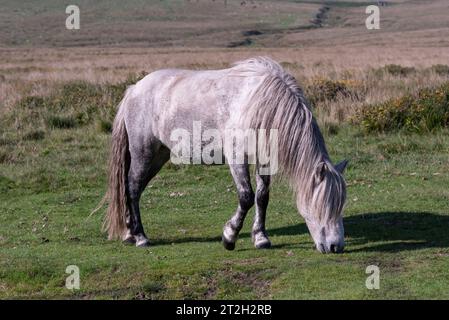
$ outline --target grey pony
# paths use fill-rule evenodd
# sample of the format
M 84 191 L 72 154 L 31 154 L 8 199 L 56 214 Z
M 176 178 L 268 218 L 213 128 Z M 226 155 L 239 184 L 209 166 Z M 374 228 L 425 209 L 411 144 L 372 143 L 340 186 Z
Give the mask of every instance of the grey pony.
M 112 142 L 109 166 L 109 185 L 104 200 L 109 202 L 104 225 L 110 239 L 118 238 L 138 246 L 148 246 L 149 242 L 142 225 L 139 203 L 142 192 L 150 181 L 169 159 L 176 142 L 170 137 L 175 128 L 192 129 L 192 123 L 199 120 L 205 129 L 210 128 L 224 134 L 228 128 L 276 129 L 278 133 L 278 150 L 279 176 L 285 178 L 295 193 L 298 210 L 304 218 L 318 251 L 325 253 L 338 253 L 343 251 L 344 245 L 343 211 L 346 198 L 346 185 L 342 174 L 348 161 L 333 165 L 329 157 L 322 135 L 303 94 L 293 76 L 284 71 L 278 63 L 266 57 L 256 57 L 236 63 L 229 69 L 199 71 L 172 69 L 160 70 L 152 73 L 128 88 L 120 105 L 113 125 Z M 273 176 L 256 171 L 256 191 L 252 189 L 248 162 L 229 165 L 238 193 L 238 206 L 232 218 L 225 224 L 222 237 L 226 249 L 233 250 L 248 211 L 255 204 L 256 208 L 251 237 L 256 248 L 269 248 L 271 244 L 265 227 L 270 185 Z M 230 157 L 229 150 L 223 150 L 224 157 Z

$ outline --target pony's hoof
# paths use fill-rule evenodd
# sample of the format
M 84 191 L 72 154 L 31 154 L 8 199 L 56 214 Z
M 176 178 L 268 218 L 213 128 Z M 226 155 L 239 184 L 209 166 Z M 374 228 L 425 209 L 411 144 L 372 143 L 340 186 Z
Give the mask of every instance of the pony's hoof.
M 125 238 L 121 241 L 125 244 L 128 245 L 133 245 L 137 242 L 136 241 L 134 236 L 130 236 Z
M 271 243 L 267 238 L 266 240 L 260 241 L 255 243 L 255 248 L 260 249 L 270 249 L 271 247 Z
M 225 249 L 231 251 L 235 249 L 235 242 L 230 242 L 225 239 L 225 237 L 222 237 L 222 242 Z
M 150 241 L 147 239 L 143 239 L 141 240 L 136 242 L 136 247 L 149 247 L 150 245 Z
M 258 233 L 253 233 L 252 238 L 255 248 L 260 249 L 267 249 L 271 248 L 271 243 L 265 232 L 256 232 Z
M 136 247 L 146 247 L 150 246 L 150 242 L 146 236 L 142 235 L 137 235 L 135 236 L 136 242 Z

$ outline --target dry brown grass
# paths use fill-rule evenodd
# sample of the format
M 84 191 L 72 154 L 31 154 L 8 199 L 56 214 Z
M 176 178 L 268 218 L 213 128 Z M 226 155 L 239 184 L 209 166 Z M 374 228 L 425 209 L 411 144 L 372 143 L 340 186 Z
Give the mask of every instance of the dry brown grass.
M 154 25 L 155 34 L 168 36 L 162 42 L 154 41 L 151 45 L 172 45 L 187 44 L 188 46 L 150 48 L 136 47 L 70 47 L 48 48 L 7 46 L 0 49 L 0 113 L 11 108 L 22 97 L 32 95 L 49 95 L 59 84 L 77 80 L 82 80 L 98 84 L 121 82 L 132 74 L 170 67 L 197 69 L 225 68 L 235 61 L 258 55 L 267 55 L 282 63 L 286 69 L 295 76 L 303 87 L 308 88 L 319 78 L 334 81 L 348 81 L 364 94 L 357 94 L 357 100 L 352 96 L 343 96 L 318 102 L 320 119 L 331 123 L 343 121 L 364 105 L 379 102 L 430 86 L 435 86 L 447 80 L 447 75 L 428 70 L 433 65 L 449 63 L 449 43 L 443 32 L 449 32 L 449 18 L 444 14 L 449 4 L 444 0 L 418 1 L 390 1 L 397 4 L 382 8 L 381 31 L 367 31 L 364 25 L 365 7 L 357 5 L 356 1 L 351 5 L 336 1 L 336 5 L 331 5 L 324 27 L 308 30 L 295 28 L 308 21 L 308 17 L 321 5 L 305 3 L 297 4 L 286 1 L 254 1 L 254 8 L 249 1 L 243 6 L 229 0 L 230 6 L 226 9 L 220 1 L 213 2 L 204 0 L 197 2 L 168 1 L 174 6 L 166 7 L 162 1 L 150 7 L 152 16 L 159 16 L 160 27 L 168 28 L 164 33 Z M 225 44 L 234 39 L 233 35 L 254 26 L 267 28 L 272 31 L 280 27 L 281 33 L 268 32 L 255 38 L 255 46 L 233 48 L 213 47 Z M 132 40 L 132 32 L 126 28 L 136 27 L 131 18 L 145 15 L 146 9 L 140 12 L 130 4 L 121 11 L 117 9 L 112 16 L 121 22 L 123 39 Z M 414 67 L 417 71 L 404 77 L 371 71 L 389 64 Z M 219 14 L 223 16 L 233 31 L 219 24 L 222 34 L 212 33 L 212 23 Z M 302 19 L 287 19 L 283 26 L 281 17 L 289 12 L 296 14 Z M 0 43 L 5 43 L 5 31 L 1 28 Z M 191 37 L 183 37 L 183 32 L 195 31 Z M 3 15 L 15 5 L 8 3 Z M 138 19 L 140 28 L 146 29 L 146 24 Z M 90 15 L 85 19 L 85 27 L 89 27 Z M 258 24 L 254 17 L 264 20 L 264 24 Z M 53 13 L 57 8 L 49 6 L 48 12 Z M 86 28 L 94 35 L 99 30 Z M 41 12 L 36 15 L 36 19 L 46 15 Z M 103 42 L 97 33 L 97 44 Z M 177 28 L 187 23 L 189 28 Z M 205 44 L 212 47 L 198 47 Z M 119 45 L 127 45 L 126 40 Z M 16 21 L 18 27 L 22 22 Z
M 405 54 L 403 48 L 394 48 L 384 49 L 382 55 L 378 55 L 375 47 L 359 48 L 341 47 L 331 48 L 292 48 L 266 49 L 258 48 L 224 49 L 187 49 L 183 48 L 171 49 L 149 49 L 87 48 L 43 49 L 8 49 L 0 50 L 1 61 L 0 74 L 4 80 L 0 82 L 0 108 L 4 110 L 12 106 L 21 97 L 29 95 L 47 95 L 59 84 L 81 79 L 93 83 L 117 83 L 126 79 L 129 75 L 144 72 L 148 73 L 161 68 L 174 67 L 198 69 L 223 68 L 238 60 L 257 55 L 269 55 L 283 64 L 285 68 L 295 76 L 303 87 L 311 85 L 316 79 L 347 80 L 362 88 L 366 93 L 363 100 L 356 100 L 346 97 L 335 100 L 322 102 L 320 106 L 326 119 L 339 121 L 346 118 L 362 105 L 381 101 L 428 86 L 436 85 L 447 80 L 447 76 L 438 74 L 427 69 L 436 64 L 446 64 L 449 59 L 449 51 L 444 51 L 440 48 L 409 48 Z M 418 71 L 403 78 L 388 74 L 380 74 L 370 71 L 392 63 L 407 66 L 414 66 Z

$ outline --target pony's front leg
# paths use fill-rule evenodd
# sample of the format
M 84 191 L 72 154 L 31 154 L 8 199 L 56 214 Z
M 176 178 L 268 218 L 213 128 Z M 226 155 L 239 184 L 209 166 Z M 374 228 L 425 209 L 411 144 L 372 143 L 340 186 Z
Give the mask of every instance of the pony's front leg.
M 252 189 L 250 178 L 248 164 L 242 165 L 230 165 L 230 170 L 234 180 L 237 190 L 239 200 L 239 204 L 235 213 L 231 219 L 225 224 L 222 238 L 224 247 L 228 250 L 232 250 L 235 248 L 235 244 L 247 213 L 254 203 L 254 193 Z
M 252 240 L 255 247 L 259 249 L 264 248 L 271 248 L 271 243 L 266 232 L 265 226 L 266 214 L 268 204 L 269 200 L 269 195 L 270 175 L 261 175 L 257 174 L 256 177 L 257 188 L 256 189 L 256 210 L 254 222 L 252 232 Z

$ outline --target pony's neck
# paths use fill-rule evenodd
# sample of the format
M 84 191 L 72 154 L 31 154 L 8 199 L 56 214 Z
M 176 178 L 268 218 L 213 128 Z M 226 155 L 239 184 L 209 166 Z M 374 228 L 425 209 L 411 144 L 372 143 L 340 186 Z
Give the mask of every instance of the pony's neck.
M 293 179 L 292 184 L 294 191 L 304 194 L 305 198 L 309 199 L 312 195 L 316 169 L 319 163 L 324 162 L 330 166 L 330 161 L 323 137 L 315 119 L 311 118 L 310 122 L 303 128 L 303 132 L 300 133 L 302 136 L 300 140 L 301 142 L 298 149 L 298 157 L 295 170 L 292 174 L 291 178 Z
M 308 178 L 314 174 L 316 166 L 321 162 L 330 162 L 325 142 L 317 123 L 313 116 L 303 128 L 302 132 L 298 132 L 302 136 L 297 140 L 299 141 L 297 159 L 296 159 L 294 176 L 299 180 L 309 180 Z

